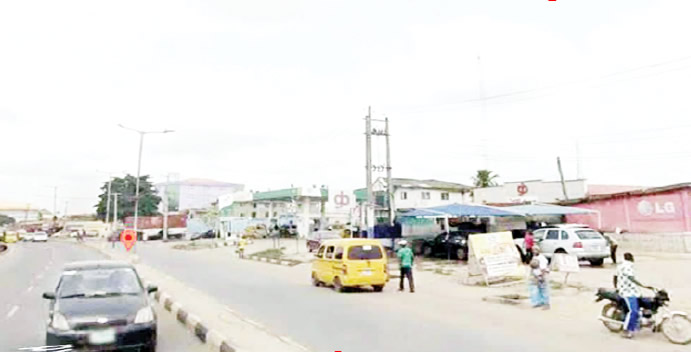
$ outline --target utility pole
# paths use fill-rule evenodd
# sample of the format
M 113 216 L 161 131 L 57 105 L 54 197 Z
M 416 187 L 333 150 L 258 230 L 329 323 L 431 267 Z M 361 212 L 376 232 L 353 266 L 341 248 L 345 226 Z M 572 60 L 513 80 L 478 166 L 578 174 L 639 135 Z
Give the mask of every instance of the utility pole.
M 560 175 L 561 183 L 564 196 L 564 200 L 568 200 L 568 198 L 565 181 L 564 178 L 561 164 L 560 157 L 557 157 L 558 170 Z
M 372 224 L 369 224 L 369 210 L 373 203 L 372 180 L 372 168 L 371 149 L 372 145 L 371 140 L 372 133 L 371 124 L 371 105 L 368 109 L 368 114 L 366 118 L 366 175 L 367 197 L 365 205 L 364 218 L 365 228 L 370 239 L 373 235 L 369 229 Z
M 57 215 L 57 186 L 55 186 L 54 189 L 54 194 L 53 211 L 53 216 L 56 217 Z
M 118 195 L 121 193 L 113 193 L 114 198 L 113 205 L 114 203 L 113 220 L 113 224 L 117 226 L 117 221 L 118 221 L 117 217 L 118 211 L 117 212 L 118 206 Z
M 109 178 L 107 190 L 107 196 L 106 207 L 105 220 L 106 225 L 110 224 L 109 223 L 110 205 L 111 199 L 111 185 L 112 179 L 110 175 L 109 174 Z
M 169 209 L 168 200 L 168 192 L 167 192 L 170 180 L 170 174 L 167 174 L 166 178 L 166 182 L 163 189 L 163 211 L 164 215 L 163 220 L 163 241 L 167 241 L 168 237 L 168 213 Z
M 386 159 L 387 181 L 387 196 L 389 212 L 389 225 L 392 226 L 394 225 L 394 219 L 395 215 L 393 190 L 392 177 L 391 158 L 390 153 L 390 140 L 389 125 L 388 116 L 385 119 L 385 127 L 386 151 Z
M 66 201 L 65 202 L 63 217 L 66 219 L 67 215 L 67 211 L 68 203 L 70 202 Z

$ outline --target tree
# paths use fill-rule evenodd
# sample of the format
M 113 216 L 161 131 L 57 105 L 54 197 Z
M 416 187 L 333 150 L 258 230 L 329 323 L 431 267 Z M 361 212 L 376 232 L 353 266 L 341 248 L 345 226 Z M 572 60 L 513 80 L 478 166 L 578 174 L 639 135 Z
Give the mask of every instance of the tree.
M 0 215 L 0 226 L 9 225 L 11 225 L 15 223 L 17 221 L 12 217 L 1 214 Z
M 478 170 L 476 175 L 473 179 L 474 186 L 481 188 L 489 187 L 498 185 L 498 183 L 494 180 L 500 176 L 494 174 L 493 176 L 492 171 L 488 170 Z
M 117 219 L 122 219 L 126 217 L 134 215 L 136 183 L 136 177 L 128 174 L 123 178 L 114 178 L 111 183 L 111 194 L 118 193 L 117 202 Z M 161 201 L 154 186 L 148 181 L 149 176 L 140 176 L 138 216 L 150 216 L 159 215 L 158 211 L 158 206 Z M 107 206 L 108 182 L 105 182 L 101 188 L 102 192 L 99 196 L 99 203 L 95 205 L 97 216 L 100 220 L 105 220 L 105 215 Z M 113 198 L 110 205 L 111 219 L 114 208 Z

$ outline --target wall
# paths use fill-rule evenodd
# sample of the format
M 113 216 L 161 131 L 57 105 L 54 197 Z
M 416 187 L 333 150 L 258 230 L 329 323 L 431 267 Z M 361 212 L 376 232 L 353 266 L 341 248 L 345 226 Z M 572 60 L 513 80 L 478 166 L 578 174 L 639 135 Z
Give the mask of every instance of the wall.
M 534 181 L 514 182 L 508 182 L 500 186 L 483 188 L 477 188 L 473 190 L 475 203 L 503 203 L 529 201 L 548 203 L 564 199 L 561 182 L 555 181 L 546 182 L 539 180 Z M 585 180 L 570 180 L 565 181 L 567 192 L 569 199 L 574 199 L 586 197 L 587 188 Z M 519 187 L 525 184 L 524 194 L 519 193 Z
M 596 210 L 600 211 L 602 220 L 601 230 L 614 231 L 617 227 L 628 232 L 641 233 L 674 233 L 691 232 L 691 214 L 689 207 L 689 189 L 682 189 L 666 192 L 643 195 L 625 196 L 575 205 L 574 206 Z M 566 217 L 568 222 L 586 223 L 597 228 L 597 217 L 571 215 Z
M 429 207 L 452 204 L 455 203 L 468 203 L 470 199 L 469 191 L 462 195 L 460 192 L 453 192 L 437 190 L 423 189 L 396 189 L 394 192 L 394 205 L 396 209 L 422 208 Z M 422 199 L 422 192 L 430 192 L 430 199 Z M 441 200 L 441 193 L 449 193 L 449 200 Z M 407 192 L 407 199 L 402 199 L 401 196 L 403 192 Z
M 180 184 L 179 197 L 179 209 L 183 210 L 186 209 L 201 209 L 209 207 L 214 202 L 218 199 L 219 196 L 239 190 L 239 186 L 218 186 L 196 185 L 189 185 L 182 183 L 184 184 Z

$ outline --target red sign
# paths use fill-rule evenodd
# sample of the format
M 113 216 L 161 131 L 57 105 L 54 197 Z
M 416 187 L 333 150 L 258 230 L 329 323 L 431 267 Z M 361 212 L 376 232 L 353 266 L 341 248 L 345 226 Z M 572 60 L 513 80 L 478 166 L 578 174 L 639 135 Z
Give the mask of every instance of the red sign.
M 137 239 L 135 233 L 136 232 L 132 229 L 126 229 L 121 232 L 120 240 L 128 251 L 135 245 Z
M 521 183 L 521 184 L 517 186 L 517 191 L 520 196 L 522 196 L 528 193 L 528 186 L 523 183 Z

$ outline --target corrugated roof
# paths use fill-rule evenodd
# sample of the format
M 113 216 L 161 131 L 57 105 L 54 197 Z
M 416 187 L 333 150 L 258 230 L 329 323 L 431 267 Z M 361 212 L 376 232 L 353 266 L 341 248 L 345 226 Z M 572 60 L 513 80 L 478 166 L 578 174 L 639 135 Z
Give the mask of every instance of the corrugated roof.
M 587 193 L 592 196 L 597 195 L 613 194 L 617 193 L 628 192 L 638 190 L 646 188 L 642 186 L 618 185 L 587 185 Z
M 397 186 L 403 188 L 417 188 L 440 189 L 455 189 L 462 190 L 460 189 L 469 190 L 473 187 L 457 183 L 436 180 L 432 179 L 422 180 L 406 178 L 392 178 L 394 186 Z
M 632 196 L 652 194 L 667 192 L 687 188 L 691 189 L 691 182 L 687 182 L 685 183 L 681 183 L 658 187 L 646 188 L 631 191 L 609 194 L 586 196 L 588 197 L 583 198 L 559 202 L 559 204 L 563 204 L 567 205 L 572 204 L 586 203 L 594 201 L 609 199 L 626 196 Z

